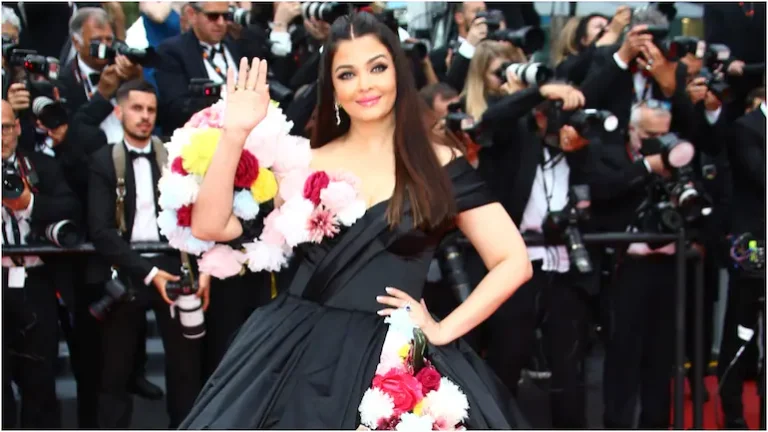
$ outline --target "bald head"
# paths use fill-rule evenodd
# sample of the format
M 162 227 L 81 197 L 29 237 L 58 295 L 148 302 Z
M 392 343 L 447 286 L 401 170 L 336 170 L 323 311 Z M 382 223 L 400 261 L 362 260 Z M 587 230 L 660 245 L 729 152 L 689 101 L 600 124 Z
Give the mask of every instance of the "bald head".
M 3 160 L 7 159 L 15 152 L 21 130 L 20 125 L 9 102 L 5 100 L 2 100 L 2 107 L 1 111 L 2 117 L 2 156 Z

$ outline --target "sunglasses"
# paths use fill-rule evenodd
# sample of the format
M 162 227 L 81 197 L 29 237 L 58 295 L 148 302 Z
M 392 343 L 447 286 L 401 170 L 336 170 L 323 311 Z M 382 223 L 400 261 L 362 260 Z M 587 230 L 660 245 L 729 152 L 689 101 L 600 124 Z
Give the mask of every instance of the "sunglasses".
M 233 15 L 231 11 L 223 12 L 208 12 L 198 9 L 197 11 L 205 15 L 209 20 L 213 22 L 218 21 L 219 17 L 223 17 L 225 21 L 233 21 Z

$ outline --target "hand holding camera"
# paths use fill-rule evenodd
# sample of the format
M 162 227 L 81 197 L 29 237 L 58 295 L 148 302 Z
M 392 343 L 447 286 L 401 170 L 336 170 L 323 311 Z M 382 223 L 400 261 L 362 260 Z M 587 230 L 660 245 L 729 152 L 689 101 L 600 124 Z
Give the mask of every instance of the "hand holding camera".
M 122 55 L 116 55 L 115 60 L 116 71 L 117 75 L 121 80 L 125 81 L 141 77 L 142 73 L 142 69 L 141 65 L 132 63 L 126 56 Z
M 7 98 L 12 107 L 14 111 L 18 112 L 26 110 L 30 107 L 30 102 L 31 98 L 30 93 L 26 88 L 25 83 L 15 83 L 10 85 L 8 92 Z
M 651 34 L 646 33 L 648 26 L 646 25 L 639 25 L 634 27 L 627 33 L 623 42 L 617 53 L 619 57 L 625 64 L 629 64 L 640 54 L 642 49 L 647 43 L 652 42 L 653 38 Z
M 677 63 L 668 60 L 658 47 L 651 41 L 647 41 L 641 48 L 642 57 L 637 57 L 636 61 L 639 68 L 647 70 L 660 87 L 666 97 L 671 97 L 676 88 L 676 71 Z
M 180 280 L 180 276 L 173 275 L 163 270 L 158 270 L 158 271 L 154 278 L 153 278 L 152 282 L 160 294 L 164 301 L 170 305 L 175 304 L 170 299 L 167 292 L 167 284 L 170 282 L 177 282 Z
M 560 130 L 560 148 L 565 152 L 574 152 L 583 149 L 588 143 L 587 139 L 579 135 L 575 128 L 570 125 L 564 125 Z
M 197 297 L 203 299 L 203 311 L 206 311 L 209 305 L 210 301 L 210 291 L 211 275 L 207 273 L 200 273 L 198 285 Z
M 288 26 L 295 18 L 301 15 L 302 9 L 300 2 L 279 2 L 275 3 L 275 7 L 273 23 L 273 31 L 287 32 Z
M 472 23 L 468 32 L 466 40 L 471 45 L 476 47 L 482 40 L 486 39 L 488 32 L 488 27 L 486 23 L 486 19 L 484 17 L 480 17 L 475 19 Z
M 628 6 L 624 5 L 618 7 L 616 12 L 609 23 L 606 30 L 613 33 L 617 34 L 621 34 L 624 30 L 630 23 L 632 16 L 632 9 Z
M 563 102 L 562 109 L 567 111 L 571 111 L 585 105 L 585 98 L 582 92 L 570 85 L 558 83 L 551 83 L 540 86 L 540 94 L 545 98 L 551 100 L 560 100 Z
M 111 99 L 118 89 L 120 82 L 120 77 L 118 73 L 118 65 L 110 65 L 105 67 L 102 71 L 97 88 L 99 93 L 107 100 Z

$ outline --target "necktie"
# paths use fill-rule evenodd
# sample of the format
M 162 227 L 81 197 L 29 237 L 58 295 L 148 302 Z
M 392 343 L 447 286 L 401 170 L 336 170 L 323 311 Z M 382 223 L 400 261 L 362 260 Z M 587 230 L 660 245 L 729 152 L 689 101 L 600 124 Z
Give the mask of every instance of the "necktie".
M 97 86 L 100 80 L 100 73 L 96 72 L 89 74 L 89 79 L 93 86 Z

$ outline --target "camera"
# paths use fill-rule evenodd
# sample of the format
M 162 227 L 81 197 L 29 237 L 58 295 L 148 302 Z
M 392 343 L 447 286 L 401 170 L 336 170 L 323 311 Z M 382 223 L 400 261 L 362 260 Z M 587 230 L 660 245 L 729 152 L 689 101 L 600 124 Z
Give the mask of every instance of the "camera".
M 414 56 L 419 59 L 423 59 L 427 57 L 428 51 L 427 45 L 424 42 L 418 41 L 416 42 L 404 42 L 400 45 L 408 56 Z
M 663 42 L 659 47 L 665 55 L 666 58 L 671 61 L 677 61 L 685 57 L 690 54 L 692 54 L 699 59 L 703 59 L 706 53 L 706 49 L 707 45 L 705 41 L 699 39 L 694 37 L 682 36 L 678 36 Z
M 725 75 L 721 72 L 713 72 L 712 70 L 702 69 L 700 76 L 705 78 L 706 82 L 706 86 L 711 93 L 719 100 L 723 103 L 732 103 L 733 97 L 730 85 L 725 80 Z
M 171 319 L 175 318 L 175 310 L 178 311 L 179 319 L 182 329 L 183 336 L 188 339 L 197 339 L 203 337 L 206 333 L 206 329 L 201 300 L 196 294 L 199 288 L 198 284 L 193 278 L 186 264 L 181 268 L 182 274 L 180 280 L 176 282 L 170 280 L 166 284 L 166 295 L 175 302 L 171 309 Z
M 476 126 L 474 118 L 466 113 L 462 112 L 462 102 L 454 102 L 448 105 L 448 113 L 445 117 L 445 128 L 455 134 L 466 133 L 474 140 L 476 139 Z
M 129 302 L 135 300 L 135 293 L 131 290 L 119 279 L 117 271 L 113 268 L 111 280 L 105 283 L 104 288 L 105 292 L 104 296 L 89 306 L 89 311 L 91 315 L 99 321 L 103 321 L 107 314 L 117 302 Z
M 668 25 L 648 25 L 646 29 L 641 34 L 649 34 L 652 36 L 653 42 L 657 47 L 661 47 L 664 45 L 664 41 L 669 34 L 669 30 L 670 30 Z
M 489 28 L 489 39 L 497 41 L 506 41 L 517 47 L 521 48 L 526 55 L 530 55 L 535 52 L 543 48 L 545 43 L 545 33 L 541 28 L 533 26 L 527 26 L 516 30 L 504 29 L 498 29 L 491 32 Z
M 46 95 L 34 96 L 35 93 L 41 94 L 48 91 L 40 91 L 39 87 L 41 83 L 30 83 L 30 92 L 33 98 L 32 111 L 42 125 L 49 129 L 54 129 L 60 126 L 68 123 L 68 114 L 62 101 L 56 101 Z M 38 91 L 34 91 L 37 86 Z
M 661 154 L 665 166 L 669 169 L 679 169 L 685 167 L 692 161 L 695 154 L 695 147 L 689 142 L 680 138 L 675 133 L 668 133 L 658 137 L 642 139 L 640 153 L 645 156 Z
M 507 71 L 514 75 L 527 86 L 536 85 L 540 85 L 550 80 L 553 75 L 552 69 L 542 63 L 504 63 L 496 72 L 497 76 L 504 82 L 506 81 Z
M 562 101 L 553 101 L 545 112 L 547 119 L 547 127 L 545 143 L 558 148 L 560 147 L 560 130 L 563 126 L 568 125 L 572 126 L 580 136 L 588 140 L 599 138 L 607 133 L 611 133 L 617 130 L 618 126 L 618 119 L 614 114 L 606 110 L 588 109 L 582 109 L 571 111 L 564 111 L 562 107 Z
M 235 6 L 229 6 L 229 14 L 231 18 L 227 20 L 239 25 L 245 27 L 252 23 L 251 17 L 252 15 L 250 9 L 239 8 Z
M 472 286 L 464 265 L 464 259 L 459 246 L 455 241 L 449 241 L 445 246 L 441 247 L 436 255 L 442 275 L 444 281 L 449 284 L 457 298 L 461 302 L 465 301 L 472 291 Z
M 25 188 L 24 181 L 16 168 L 11 163 L 3 166 L 2 187 L 3 198 L 14 199 L 18 198 L 22 195 Z
M 274 73 L 270 70 L 268 71 L 267 82 L 271 99 L 272 99 L 282 106 L 283 105 L 287 104 L 293 100 L 294 93 L 291 89 L 284 85 L 274 77 Z
M 554 242 L 565 241 L 571 264 L 581 273 L 591 273 L 593 268 L 590 257 L 582 238 L 580 228 L 591 221 L 591 215 L 589 210 L 591 203 L 590 190 L 588 185 L 574 185 L 570 187 L 568 203 L 561 211 L 549 211 L 542 225 L 543 235 L 550 241 Z
M 78 228 L 72 220 L 62 220 L 48 225 L 42 234 L 41 240 L 45 240 L 59 247 L 67 248 L 74 247 L 82 243 L 82 238 L 78 229 Z
M 703 58 L 703 62 L 705 67 L 713 71 L 729 62 L 731 58 L 731 51 L 729 47 L 723 44 L 709 44 L 706 48 Z
M 488 30 L 488 34 L 492 33 L 496 31 L 500 28 L 501 24 L 505 19 L 504 15 L 502 11 L 498 10 L 491 9 L 491 10 L 478 11 L 475 16 L 475 19 L 481 18 L 485 18 L 485 22 L 487 26 Z
M 110 46 L 102 42 L 94 41 L 90 45 L 90 56 L 102 60 L 107 60 L 110 64 L 114 64 L 116 55 L 122 55 L 128 58 L 131 63 L 147 67 L 154 67 L 158 62 L 159 57 L 151 46 L 146 49 L 138 49 L 132 48 L 123 42 L 119 41 L 114 41 Z
M 206 78 L 192 78 L 188 84 L 188 91 L 192 97 L 209 98 L 216 100 L 220 99 L 223 83 L 215 83 L 211 80 Z
M 348 4 L 336 2 L 306 2 L 302 4 L 302 17 L 307 20 L 314 19 L 331 24 L 338 18 L 350 13 L 350 8 Z

